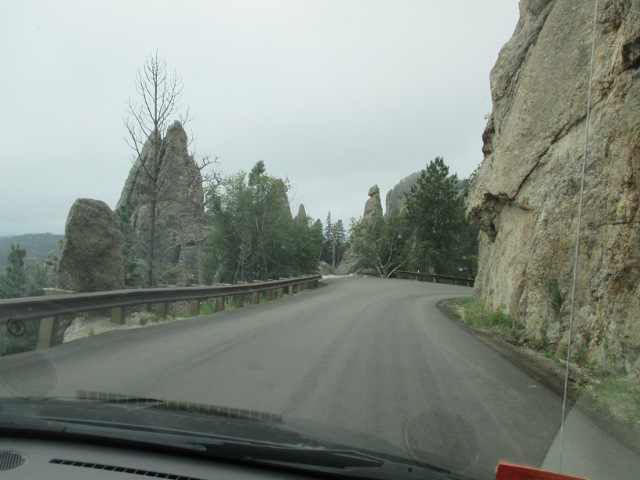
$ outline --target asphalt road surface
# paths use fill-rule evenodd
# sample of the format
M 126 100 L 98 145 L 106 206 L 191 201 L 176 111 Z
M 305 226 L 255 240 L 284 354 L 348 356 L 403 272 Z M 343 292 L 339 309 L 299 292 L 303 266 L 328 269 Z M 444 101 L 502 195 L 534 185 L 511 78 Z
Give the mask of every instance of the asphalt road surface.
M 444 450 L 468 449 L 478 441 L 478 456 L 463 473 L 491 479 L 499 460 L 556 468 L 550 446 L 557 445 L 561 414 L 561 399 L 455 324 L 435 307 L 440 300 L 471 295 L 471 288 L 409 281 L 354 278 L 333 278 L 325 281 L 327 286 L 263 305 L 253 306 L 189 320 L 163 323 L 150 328 L 110 332 L 78 340 L 42 352 L 56 368 L 57 386 L 54 395 L 73 395 L 77 389 L 84 389 L 229 406 L 278 413 L 369 433 L 384 438 L 402 449 L 438 438 Z M 581 432 L 580 439 L 621 470 L 610 478 L 637 478 L 639 459 L 596 428 L 591 434 L 604 443 L 594 444 Z M 575 469 L 586 468 L 587 460 L 582 458 Z M 572 442 L 570 430 L 565 430 L 566 441 Z M 589 420 L 579 419 L 577 424 L 583 428 Z

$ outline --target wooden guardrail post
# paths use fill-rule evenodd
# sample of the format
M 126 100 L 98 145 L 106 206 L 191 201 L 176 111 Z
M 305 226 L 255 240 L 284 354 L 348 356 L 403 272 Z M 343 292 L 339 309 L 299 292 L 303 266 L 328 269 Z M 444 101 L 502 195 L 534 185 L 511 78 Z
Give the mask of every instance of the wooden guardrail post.
M 225 298 L 224 296 L 220 296 L 215 298 L 215 305 L 214 312 L 217 312 L 224 311 L 225 307 L 225 301 L 224 303 Z
M 242 308 L 244 305 L 244 294 L 236 294 L 234 298 L 234 308 Z
M 60 319 L 58 316 L 41 318 L 38 331 L 38 335 L 36 345 L 36 349 L 43 349 L 51 346 L 52 342 L 53 331 Z M 72 291 L 53 288 L 44 289 L 44 295 L 48 296 L 73 293 Z
M 267 290 L 266 293 L 266 298 L 267 302 L 271 301 L 273 296 L 273 290 Z
M 288 294 L 289 296 L 293 296 L 294 294 L 294 285 L 290 285 L 288 288 Z
M 195 316 L 199 315 L 200 307 L 200 300 L 196 299 L 190 301 L 190 307 L 189 311 L 190 315 Z
M 110 309 L 110 321 L 115 324 L 122 325 L 125 323 L 125 311 L 124 307 L 114 307 Z
M 51 338 L 53 327 L 54 321 L 54 317 L 48 317 L 40 319 L 40 324 L 38 336 L 36 349 L 41 349 L 50 347 L 51 342 Z
M 157 303 L 155 306 L 155 313 L 161 318 L 165 320 L 168 314 L 168 303 L 166 302 L 160 302 L 162 303 Z

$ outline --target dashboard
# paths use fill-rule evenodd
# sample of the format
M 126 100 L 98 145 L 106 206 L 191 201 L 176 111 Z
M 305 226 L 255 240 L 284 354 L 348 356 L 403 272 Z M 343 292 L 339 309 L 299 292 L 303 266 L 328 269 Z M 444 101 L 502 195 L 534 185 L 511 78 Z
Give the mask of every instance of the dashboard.
M 0 441 L 0 478 L 4 480 L 134 480 L 146 477 L 171 480 L 193 480 L 276 479 L 309 479 L 311 475 L 302 475 L 278 469 L 205 460 L 146 450 L 135 450 L 108 446 L 17 437 L 2 437 Z

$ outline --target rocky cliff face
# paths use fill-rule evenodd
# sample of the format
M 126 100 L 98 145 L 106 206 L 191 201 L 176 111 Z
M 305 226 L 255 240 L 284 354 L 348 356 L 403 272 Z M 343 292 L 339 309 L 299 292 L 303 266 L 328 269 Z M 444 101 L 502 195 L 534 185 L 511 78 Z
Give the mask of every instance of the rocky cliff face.
M 405 201 L 405 195 L 411 191 L 411 187 L 417 182 L 420 176 L 420 172 L 415 172 L 401 180 L 390 190 L 388 192 L 385 199 L 385 215 L 390 215 L 396 213 L 400 213 L 404 210 L 406 202 Z
M 158 283 L 169 283 L 181 285 L 200 282 L 199 255 L 203 238 L 204 208 L 204 196 L 201 173 L 187 148 L 188 142 L 187 135 L 180 123 L 176 121 L 168 128 L 162 143 L 159 182 L 156 235 Z M 130 240 L 135 257 L 143 261 L 146 257 L 148 242 L 151 185 L 149 175 L 145 174 L 144 164 L 153 169 L 152 142 L 147 140 L 139 157 L 131 169 L 122 192 L 117 208 L 126 210 L 131 228 Z
M 567 344 L 569 311 L 582 162 L 585 145 L 587 98 L 592 35 L 593 3 L 571 0 L 520 0 L 520 19 L 511 40 L 504 46 L 491 73 L 493 111 L 483 136 L 485 160 L 470 196 L 467 213 L 470 220 L 480 228 L 480 263 L 475 292 L 490 308 L 504 308 L 525 320 L 529 333 L 557 342 L 560 348 Z M 640 226 L 638 214 L 640 170 L 640 0 L 601 0 L 597 19 L 590 135 L 586 169 L 584 205 L 578 266 L 575 348 L 598 365 L 640 375 Z
M 415 172 L 404 178 L 390 190 L 387 193 L 385 201 L 385 215 L 398 214 L 404 212 L 406 204 L 405 195 L 409 194 L 413 185 L 417 183 L 421 175 L 421 171 Z M 459 193 L 462 193 L 469 183 L 469 179 L 459 179 L 457 182 L 457 189 Z

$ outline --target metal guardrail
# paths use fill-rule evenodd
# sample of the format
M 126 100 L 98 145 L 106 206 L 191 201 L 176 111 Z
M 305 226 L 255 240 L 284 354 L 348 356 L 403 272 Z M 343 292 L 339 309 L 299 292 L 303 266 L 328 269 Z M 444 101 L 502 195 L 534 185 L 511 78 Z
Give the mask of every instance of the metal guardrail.
M 251 294 L 289 288 L 288 294 L 293 295 L 295 286 L 309 284 L 315 288 L 323 275 L 314 275 L 274 281 L 235 285 L 203 287 L 148 288 L 89 293 L 65 294 L 60 295 L 0 300 L 0 325 L 13 321 L 50 317 L 91 311 L 112 309 L 152 304 L 165 304 L 181 301 L 199 301 L 213 298 Z
M 472 278 L 459 277 L 426 273 L 420 272 L 415 272 L 399 270 L 395 270 L 391 276 L 396 278 L 413 277 L 417 280 L 419 277 L 423 277 L 432 279 L 436 283 L 440 283 L 439 280 L 443 280 L 451 282 L 458 282 L 464 284 L 468 286 L 474 286 L 475 280 Z

